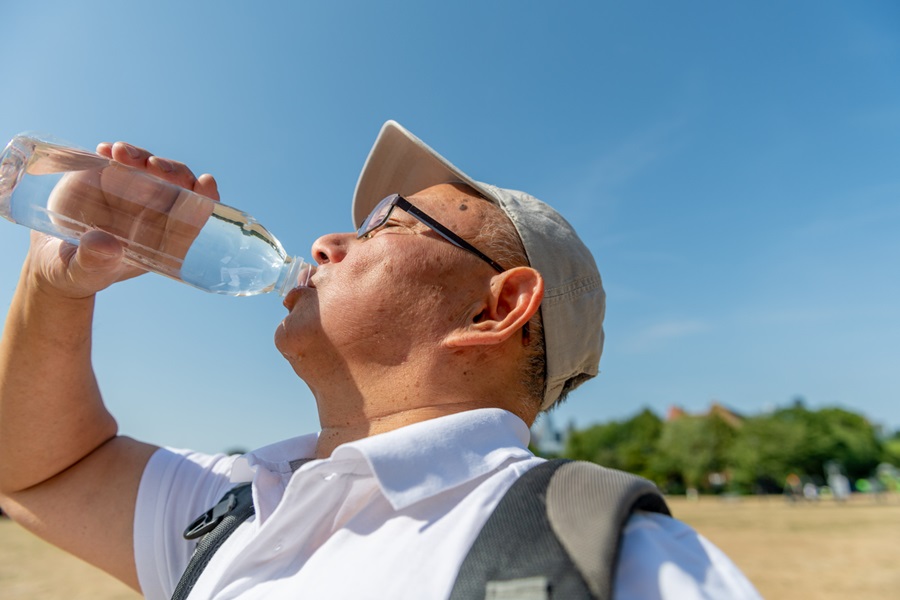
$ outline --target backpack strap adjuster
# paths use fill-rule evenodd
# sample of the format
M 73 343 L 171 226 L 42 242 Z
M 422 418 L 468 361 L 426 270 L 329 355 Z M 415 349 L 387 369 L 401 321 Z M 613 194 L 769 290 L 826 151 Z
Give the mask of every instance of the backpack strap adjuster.
M 235 488 L 225 495 L 218 504 L 190 523 L 183 533 L 183 537 L 188 540 L 196 539 L 210 532 L 227 516 L 238 506 L 238 495 L 242 490 L 242 488 Z

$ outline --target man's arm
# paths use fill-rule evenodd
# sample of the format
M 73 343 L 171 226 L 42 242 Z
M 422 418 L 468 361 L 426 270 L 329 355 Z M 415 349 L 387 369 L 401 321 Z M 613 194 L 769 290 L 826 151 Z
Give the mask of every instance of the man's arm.
M 115 282 L 136 275 L 139 271 L 122 263 L 122 248 L 112 236 L 96 231 L 84 235 L 78 248 L 36 233 L 32 235 L 32 242 L 0 341 L 0 504 L 12 517 L 37 534 L 138 589 L 133 550 L 134 507 L 141 474 L 155 447 L 118 435 L 116 422 L 104 406 L 91 363 L 91 333 L 95 293 Z M 128 165 L 140 167 L 184 187 L 217 198 L 214 180 L 207 175 L 196 179 L 183 164 L 162 162 L 143 150 L 118 144 L 101 146 L 98 151 Z

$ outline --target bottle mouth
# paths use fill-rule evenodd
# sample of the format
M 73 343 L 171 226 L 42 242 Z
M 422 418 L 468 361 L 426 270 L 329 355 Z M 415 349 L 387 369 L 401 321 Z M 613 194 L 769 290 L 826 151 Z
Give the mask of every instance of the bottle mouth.
M 288 257 L 286 261 L 275 287 L 275 290 L 282 299 L 292 290 L 298 287 L 310 287 L 310 281 L 315 268 L 307 263 L 302 258 L 296 257 Z

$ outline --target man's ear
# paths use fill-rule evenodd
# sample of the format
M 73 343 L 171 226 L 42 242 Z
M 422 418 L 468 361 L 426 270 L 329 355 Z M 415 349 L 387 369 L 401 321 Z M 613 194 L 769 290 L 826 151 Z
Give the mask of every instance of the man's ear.
M 490 289 L 483 301 L 477 304 L 467 324 L 452 332 L 445 339 L 445 347 L 459 347 L 501 344 L 523 328 L 539 309 L 543 295 L 544 285 L 543 278 L 535 269 L 528 267 L 518 267 L 502 272 L 492 278 Z

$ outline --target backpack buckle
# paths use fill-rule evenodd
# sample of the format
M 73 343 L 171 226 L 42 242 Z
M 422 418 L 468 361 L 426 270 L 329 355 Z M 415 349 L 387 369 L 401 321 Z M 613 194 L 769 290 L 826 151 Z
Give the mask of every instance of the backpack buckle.
M 201 537 L 214 529 L 235 507 L 238 501 L 236 493 L 232 491 L 225 496 L 218 504 L 193 521 L 184 531 L 183 537 L 188 540 L 192 540 Z

